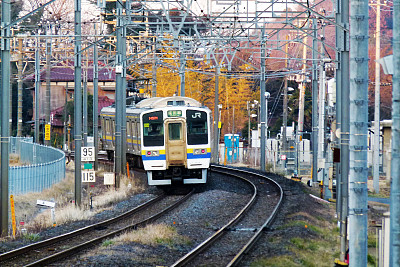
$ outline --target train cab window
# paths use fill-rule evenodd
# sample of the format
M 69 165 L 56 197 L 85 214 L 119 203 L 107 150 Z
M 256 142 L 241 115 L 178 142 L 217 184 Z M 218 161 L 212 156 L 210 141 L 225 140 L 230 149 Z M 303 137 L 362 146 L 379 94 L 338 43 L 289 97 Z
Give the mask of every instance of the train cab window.
M 188 145 L 208 144 L 208 133 L 207 114 L 206 112 L 194 110 L 187 110 L 187 135 Z
M 158 111 L 149 113 L 143 115 L 143 138 L 144 146 L 163 146 L 164 144 L 164 136 L 163 119 L 163 115 L 162 111 Z
M 182 123 L 171 123 L 169 124 L 168 125 L 168 132 L 169 140 L 180 140 L 182 139 L 181 134 L 182 136 Z

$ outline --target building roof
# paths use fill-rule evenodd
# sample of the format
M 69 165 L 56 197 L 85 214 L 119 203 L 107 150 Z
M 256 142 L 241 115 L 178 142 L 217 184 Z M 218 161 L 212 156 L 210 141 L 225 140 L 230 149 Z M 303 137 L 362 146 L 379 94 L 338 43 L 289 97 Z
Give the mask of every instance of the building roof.
M 52 82 L 74 82 L 74 63 L 70 61 L 64 62 L 57 63 L 57 64 L 51 67 L 50 80 Z M 101 62 L 99 62 L 98 73 L 98 82 L 114 82 L 116 77 L 115 68 L 108 66 Z M 87 69 L 87 82 L 93 82 L 93 62 L 89 62 L 89 65 Z M 46 81 L 46 67 L 40 73 L 40 81 L 42 82 Z M 30 81 L 35 81 L 35 74 L 31 74 L 24 79 Z M 82 80 L 84 76 L 85 67 L 82 63 Z M 131 78 L 128 74 L 126 79 L 130 80 Z

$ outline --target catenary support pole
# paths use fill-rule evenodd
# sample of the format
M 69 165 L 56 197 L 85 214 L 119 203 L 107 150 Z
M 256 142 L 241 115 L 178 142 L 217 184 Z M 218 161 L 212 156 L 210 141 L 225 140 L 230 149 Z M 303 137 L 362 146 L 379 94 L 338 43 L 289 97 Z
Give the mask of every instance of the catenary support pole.
M 79 207 L 81 206 L 81 158 L 82 136 L 82 89 L 81 84 L 82 78 L 81 45 L 81 0 L 75 0 L 75 24 L 74 28 L 75 36 L 75 48 L 74 53 L 75 59 L 75 63 L 74 90 L 74 130 L 75 152 L 75 205 Z
M 99 151 L 98 144 L 98 110 L 98 47 L 96 43 L 93 47 L 93 133 L 94 139 L 95 155 L 94 170 L 98 170 L 98 149 Z M 94 30 L 95 36 L 97 36 L 97 33 L 96 23 L 94 23 Z M 96 37 L 94 42 L 97 42 L 97 37 Z
M 122 146 L 121 137 L 122 118 L 122 109 L 125 108 L 125 103 L 122 103 L 123 93 L 122 68 L 122 37 L 123 33 L 122 22 L 122 2 L 117 1 L 116 6 L 117 14 L 116 37 L 116 59 L 115 64 L 116 82 L 115 105 L 116 109 L 115 124 L 115 161 L 116 183 L 115 187 L 119 188 L 120 178 L 122 171 L 121 166 L 122 168 Z
M 49 124 L 51 125 L 50 117 L 51 109 L 51 61 L 52 43 L 52 39 L 47 37 L 46 42 L 46 86 L 45 97 L 44 106 L 45 120 L 45 124 Z M 45 140 L 44 138 L 44 144 L 48 146 L 52 145 L 51 144 L 51 140 Z M 49 26 L 47 34 L 51 35 L 52 29 L 51 31 L 51 26 Z
M 123 103 L 121 111 L 122 115 L 121 128 L 121 171 L 123 175 L 127 173 L 126 163 L 127 163 L 126 155 L 127 151 L 127 145 L 126 141 L 127 134 L 126 105 L 126 90 L 127 86 L 126 73 L 126 69 L 127 65 L 126 58 L 126 21 L 127 17 L 125 15 L 121 22 L 122 31 L 121 42 L 121 47 L 122 69 L 122 94 L 121 92 L 122 102 Z M 126 1 L 127 6 L 131 1 Z M 126 12 L 128 9 L 126 7 Z
M 380 63 L 376 60 L 380 59 L 380 0 L 377 0 L 376 9 L 376 22 L 375 41 L 376 45 L 375 52 L 376 50 L 375 61 L 375 89 L 374 112 L 374 130 L 373 163 L 373 186 L 375 193 L 379 194 L 379 171 L 380 155 L 379 157 L 380 151 L 380 117 Z
M 400 0 L 394 0 L 393 5 L 393 16 L 394 20 L 393 27 L 393 67 L 394 71 L 393 76 L 392 110 L 392 135 L 391 140 L 392 144 L 391 177 L 390 212 L 390 256 L 389 254 L 390 262 L 389 266 L 400 266 L 400 171 L 400 103 Z
M 0 211 L 1 219 L 0 218 L 1 226 L 1 236 L 6 236 L 8 233 L 8 221 L 9 217 L 8 212 L 8 192 L 9 186 L 8 182 L 9 174 L 9 133 L 9 110 L 10 88 L 10 39 L 11 37 L 9 28 L 3 28 L 11 22 L 10 13 L 11 15 L 11 8 L 10 1 L 2 1 L 1 6 L 1 47 L 1 104 L 1 140 L 1 167 L 0 165 L 1 173 L 1 187 L 0 191 L 1 195 L 1 207 Z
M 350 76 L 349 53 L 350 44 L 349 23 L 349 0 L 341 0 L 340 6 L 341 12 L 341 25 L 346 29 L 342 31 L 342 48 L 339 59 L 341 68 L 341 84 L 339 85 L 341 88 L 341 94 L 339 100 L 341 103 L 340 148 L 340 166 L 341 182 L 340 186 L 341 196 L 340 230 L 341 249 L 340 254 L 340 260 L 344 261 L 346 252 L 347 240 L 348 216 L 348 200 L 349 192 L 348 190 L 349 186 L 348 182 L 349 178 L 348 176 L 349 172 L 349 143 L 350 121 L 350 108 L 349 110 L 350 102 L 349 96 L 350 84 Z
M 83 122 L 83 126 L 82 124 L 83 130 L 82 132 L 83 136 L 83 146 L 86 147 L 88 146 L 87 140 L 88 134 L 88 89 L 87 85 L 88 79 L 88 55 L 86 52 L 84 55 L 84 63 L 85 61 L 83 72 L 83 100 L 82 98 L 83 105 L 82 103 L 83 109 L 82 114 Z
M 17 64 L 18 72 L 18 94 L 17 115 L 17 136 L 20 137 L 22 136 L 22 106 L 23 102 L 22 98 L 23 94 L 23 80 L 22 76 L 23 72 L 23 56 L 24 52 L 23 45 L 23 40 L 22 38 L 18 38 L 18 66 Z
M 312 68 L 312 151 L 313 155 L 312 174 L 312 182 L 317 184 L 318 180 L 318 87 L 318 72 L 317 61 L 313 59 Z M 317 20 L 313 19 L 313 31 L 312 54 L 312 58 L 315 59 L 317 58 L 318 41 L 317 36 Z
M 180 66 L 179 70 L 180 80 L 180 94 L 181 96 L 185 96 L 185 69 L 186 61 L 184 52 L 182 50 L 180 53 Z M 183 50 L 183 48 L 181 49 Z
M 218 110 L 219 102 L 219 82 L 220 68 L 218 59 L 216 56 L 215 61 L 215 87 L 214 114 L 214 126 L 213 124 L 214 142 L 212 152 L 213 158 L 212 162 L 214 163 L 218 163 L 219 153 L 219 131 L 218 127 L 219 119 L 219 108 Z
M 266 109 L 265 86 L 265 42 L 266 44 L 265 35 L 265 28 L 262 29 L 261 44 L 261 56 L 260 61 L 261 65 L 260 72 L 260 93 L 261 109 L 260 114 L 261 112 L 261 118 L 260 122 L 261 126 L 261 135 L 260 146 L 261 150 L 260 167 L 261 171 L 265 171 L 266 167 L 266 152 L 265 154 L 266 146 Z
M 368 135 L 368 25 L 368 1 L 362 0 L 352 0 L 350 8 L 351 15 L 350 28 L 350 91 L 349 95 L 350 105 L 350 136 L 349 149 L 350 153 L 349 178 L 349 240 L 350 266 L 355 267 L 360 266 L 367 266 L 367 234 L 368 230 L 367 225 L 368 221 L 367 190 L 368 171 L 367 162 Z
M 35 94 L 34 115 L 34 139 L 35 143 L 40 143 L 40 139 L 39 141 L 40 135 L 39 130 L 40 126 L 39 117 L 40 112 L 39 111 L 39 101 L 40 91 L 39 93 L 40 87 L 40 59 L 39 38 L 36 38 L 35 55 Z

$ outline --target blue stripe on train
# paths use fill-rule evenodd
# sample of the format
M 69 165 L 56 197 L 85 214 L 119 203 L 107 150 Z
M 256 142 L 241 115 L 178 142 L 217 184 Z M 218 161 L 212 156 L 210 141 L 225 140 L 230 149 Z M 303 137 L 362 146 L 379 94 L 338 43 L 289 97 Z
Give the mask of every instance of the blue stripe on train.
M 195 155 L 192 153 L 188 153 L 187 155 L 187 159 L 198 159 L 205 158 L 203 159 L 209 158 L 211 157 L 211 153 L 201 154 Z
M 142 159 L 143 161 L 148 160 L 166 160 L 166 155 L 164 154 L 157 156 L 150 156 L 142 155 Z

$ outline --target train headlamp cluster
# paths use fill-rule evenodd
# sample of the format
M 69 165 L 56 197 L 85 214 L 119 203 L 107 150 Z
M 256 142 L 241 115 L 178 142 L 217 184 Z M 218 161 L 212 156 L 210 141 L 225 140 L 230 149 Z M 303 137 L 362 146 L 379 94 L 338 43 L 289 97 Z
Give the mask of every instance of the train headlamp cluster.
M 149 156 L 159 156 L 159 151 L 146 151 L 146 155 Z
M 194 149 L 193 152 L 194 155 L 206 154 L 207 153 L 207 149 Z

